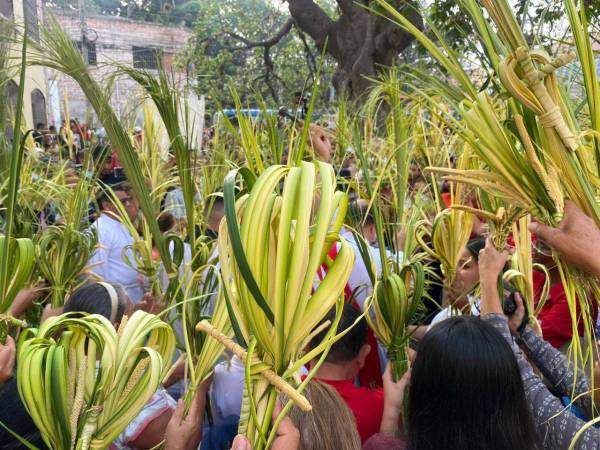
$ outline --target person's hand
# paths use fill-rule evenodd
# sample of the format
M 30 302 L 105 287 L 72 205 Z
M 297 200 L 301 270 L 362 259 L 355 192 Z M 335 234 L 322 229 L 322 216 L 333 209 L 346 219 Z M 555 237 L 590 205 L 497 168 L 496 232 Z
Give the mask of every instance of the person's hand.
M 10 314 L 14 317 L 21 317 L 27 310 L 33 306 L 34 302 L 40 298 L 47 290 L 47 289 L 43 283 L 41 283 L 36 286 L 28 289 L 23 289 L 19 291 L 12 304 L 10 308 Z
M 181 380 L 184 379 L 186 371 L 187 363 L 187 359 L 183 353 L 172 367 L 168 373 L 162 384 L 166 389 Z
M 185 410 L 185 404 L 183 400 L 179 399 L 175 410 L 167 426 L 165 436 L 165 450 L 197 450 L 202 437 L 203 420 L 206 401 L 206 397 L 212 378 L 212 376 L 204 382 L 200 384 L 190 406 L 188 414 L 184 418 Z
M 498 290 L 498 276 L 501 274 L 509 254 L 507 250 L 499 251 L 495 248 L 490 238 L 487 238 L 485 248 L 480 251 L 478 260 L 481 292 L 481 315 L 492 314 L 503 314 L 503 312 Z
M 63 314 L 64 308 L 65 307 L 52 308 L 52 306 L 50 305 L 46 305 L 43 310 L 42 313 L 40 321 L 42 323 L 51 317 L 55 317 L 60 315 Z
M 594 276 L 600 277 L 600 230 L 594 221 L 583 212 L 571 201 L 566 201 L 564 211 L 564 217 L 558 228 L 553 228 L 543 224 L 535 222 L 530 225 L 529 230 L 558 252 L 568 262 Z
M 526 312 L 523 301 L 521 295 L 515 291 L 514 298 L 516 305 L 516 309 L 514 313 L 508 318 L 508 323 L 510 331 L 513 336 L 519 336 L 519 328 L 525 319 Z
M 404 398 L 405 389 L 410 381 L 411 370 L 409 370 L 403 375 L 401 379 L 396 382 L 394 382 L 390 363 L 388 363 L 382 377 L 384 394 L 384 408 L 397 411 L 399 413 L 401 412 Z
M 400 228 L 396 234 L 395 239 L 395 243 L 396 251 L 399 252 L 403 251 L 406 241 L 406 231 L 404 228 Z
M 316 158 L 324 162 L 329 162 L 331 158 L 332 147 L 331 142 L 328 136 L 322 128 L 316 125 L 312 124 L 310 126 L 310 141 L 315 153 Z
M 487 238 L 485 248 L 480 251 L 478 261 L 480 278 L 483 282 L 483 278 L 496 281 L 498 277 L 502 272 L 507 260 L 509 254 L 508 250 L 498 251 L 493 244 L 490 238 Z
M 394 383 L 390 364 L 388 364 L 382 377 L 384 394 L 384 408 L 380 428 L 380 432 L 396 436 L 398 432 L 399 423 L 403 405 L 405 391 L 410 381 L 411 371 L 407 371 L 400 380 Z
M 15 363 L 16 355 L 16 348 L 15 343 L 12 337 L 8 336 L 4 345 L 0 344 L 0 384 L 2 384 L 6 381 L 12 377 Z
M 287 415 L 281 422 L 277 430 L 277 436 L 274 440 L 270 448 L 272 450 L 297 450 L 300 445 L 300 432 L 295 426 L 290 418 Z M 248 439 L 242 435 L 237 435 L 233 441 L 232 450 L 252 450 L 252 447 Z M 277 402 L 273 412 L 273 420 L 274 422 L 281 412 L 282 408 L 281 404 Z
M 161 300 L 149 293 L 144 294 L 139 303 L 134 306 L 134 311 L 140 310 L 144 311 L 148 313 L 157 315 L 163 312 L 166 306 Z

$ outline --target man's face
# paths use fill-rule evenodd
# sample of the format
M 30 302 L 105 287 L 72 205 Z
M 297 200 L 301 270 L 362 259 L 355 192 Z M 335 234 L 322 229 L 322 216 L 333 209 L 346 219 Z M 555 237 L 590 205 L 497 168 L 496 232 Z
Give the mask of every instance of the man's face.
M 368 243 L 372 245 L 377 243 L 377 236 L 375 227 L 374 223 L 370 223 L 365 225 L 364 225 L 362 229 L 363 233 L 363 236 Z
M 412 178 L 416 177 L 421 174 L 419 166 L 415 163 L 411 163 L 409 167 L 409 176 Z
M 112 163 L 112 159 L 113 158 L 110 157 L 106 158 L 105 162 L 102 168 L 101 173 L 102 176 L 106 176 L 110 175 L 113 171 Z
M 133 222 L 137 219 L 139 211 L 137 200 L 134 195 L 132 191 L 116 191 L 115 194 L 119 199 L 123 205 L 128 215 L 129 219 Z

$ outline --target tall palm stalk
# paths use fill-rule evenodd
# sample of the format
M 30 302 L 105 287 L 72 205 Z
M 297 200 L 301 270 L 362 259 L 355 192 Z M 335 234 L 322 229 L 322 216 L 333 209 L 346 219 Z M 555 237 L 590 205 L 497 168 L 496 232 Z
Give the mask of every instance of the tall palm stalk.
M 186 133 L 182 132 L 180 125 L 180 119 L 182 115 L 183 100 L 178 93 L 178 89 L 169 78 L 165 68 L 160 64 L 158 68 L 158 76 L 148 72 L 125 67 L 120 69 L 140 85 L 144 91 L 153 101 L 161 117 L 170 140 L 170 146 L 175 158 L 180 185 L 183 192 L 183 196 L 187 221 L 187 235 L 189 243 L 194 247 L 196 236 L 196 226 L 194 201 L 197 191 L 194 179 L 195 170 L 193 164 L 192 158 L 194 130 L 186 130 Z
M 150 229 L 165 269 L 173 281 L 176 277 L 178 267 L 173 263 L 169 250 L 169 239 L 161 233 L 157 219 L 158 212 L 152 203 L 152 199 L 145 182 L 137 155 L 131 140 L 111 106 L 108 97 L 89 73 L 87 66 L 78 50 L 54 18 L 50 17 L 45 26 L 41 27 L 40 32 L 41 36 L 39 44 L 32 44 L 34 48 L 27 56 L 28 64 L 48 67 L 63 73 L 74 79 L 80 87 L 101 121 L 116 152 L 139 202 L 142 211 Z
M 20 289 L 28 282 L 34 268 L 34 245 L 32 241 L 26 238 L 14 239 L 13 234 L 14 219 L 20 180 L 20 170 L 25 149 L 24 142 L 20 135 L 21 122 L 23 114 L 24 89 L 26 76 L 26 59 L 27 43 L 26 30 L 22 45 L 20 78 L 16 112 L 15 116 L 13 144 L 10 159 L 10 170 L 7 187 L 4 235 L 0 237 L 0 343 L 4 343 L 8 330 L 8 323 L 12 321 L 6 314 Z

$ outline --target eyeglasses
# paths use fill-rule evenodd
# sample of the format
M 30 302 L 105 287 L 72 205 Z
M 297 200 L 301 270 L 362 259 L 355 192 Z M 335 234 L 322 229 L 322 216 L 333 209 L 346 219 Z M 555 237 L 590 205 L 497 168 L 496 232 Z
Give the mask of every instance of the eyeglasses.
M 538 239 L 534 244 L 533 247 L 536 252 L 544 256 L 548 256 L 551 257 L 552 255 L 552 249 L 544 242 Z
M 120 201 L 124 206 L 131 205 L 134 203 L 134 199 L 130 196 L 125 197 L 119 198 Z

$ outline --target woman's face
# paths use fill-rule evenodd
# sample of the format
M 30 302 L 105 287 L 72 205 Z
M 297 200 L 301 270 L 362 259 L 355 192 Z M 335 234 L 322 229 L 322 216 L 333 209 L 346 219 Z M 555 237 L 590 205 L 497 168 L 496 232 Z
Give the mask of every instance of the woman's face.
M 473 289 L 479 281 L 479 268 L 477 259 L 471 254 L 469 250 L 465 249 L 463 252 L 459 261 L 456 282 L 456 288 L 463 292 L 467 293 Z

